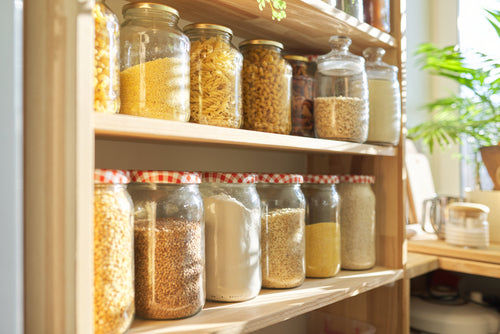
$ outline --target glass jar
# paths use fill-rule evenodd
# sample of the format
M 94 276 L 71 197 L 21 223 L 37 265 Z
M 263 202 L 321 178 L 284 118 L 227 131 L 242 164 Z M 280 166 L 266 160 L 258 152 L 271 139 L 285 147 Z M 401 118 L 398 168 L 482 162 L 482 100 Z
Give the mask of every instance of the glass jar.
M 490 211 L 488 207 L 481 204 L 462 202 L 450 203 L 447 207 L 448 217 L 445 232 L 446 243 L 457 246 L 475 248 L 487 248 L 489 245 L 489 224 L 487 220 L 489 211 Z
M 96 169 L 94 175 L 94 243 L 93 247 L 94 265 L 94 334 L 118 334 L 125 333 L 130 326 L 134 317 L 134 291 L 133 214 L 133 205 L 126 188 L 129 178 L 129 172 L 117 170 Z
M 356 18 L 361 21 L 364 21 L 363 6 L 362 0 L 336 0 L 336 8 L 341 10 L 350 15 Z
M 93 10 L 93 16 L 95 24 L 94 53 L 94 111 L 105 113 L 118 113 L 120 108 L 120 61 L 119 38 L 119 25 L 117 17 L 105 3 L 104 0 L 96 0 Z
M 301 285 L 305 278 L 305 199 L 300 187 L 304 177 L 296 174 L 258 174 L 257 190 L 261 201 L 261 248 L 262 288 L 293 288 Z
M 283 134 L 290 134 L 292 126 L 291 119 L 291 97 L 292 69 L 290 65 L 282 56 L 283 45 L 279 42 L 267 40 L 248 40 L 240 43 L 240 49 L 243 55 L 243 60 L 242 78 L 243 86 L 242 90 L 243 94 L 243 114 L 244 120 L 243 127 L 246 129 Z
M 139 317 L 150 319 L 175 319 L 188 317 L 197 313 L 202 309 L 205 300 L 204 287 L 204 238 L 203 203 L 199 189 L 201 178 L 200 173 L 161 171 L 131 171 L 132 182 L 129 186 L 129 191 L 134 202 L 135 268 L 136 312 Z
M 187 122 L 190 116 L 189 97 L 189 54 L 190 46 L 189 39 L 180 30 L 177 25 L 179 18 L 178 12 L 167 5 L 141 2 L 128 3 L 123 8 L 124 21 L 121 26 L 121 72 L 120 76 L 121 86 L 121 113 L 132 115 L 170 120 Z
M 388 33 L 390 32 L 390 0 L 363 0 L 364 18 L 365 22 L 379 29 Z
M 369 47 L 362 52 L 366 60 L 366 69 L 368 81 L 369 95 L 369 128 L 367 142 L 375 144 L 390 145 L 397 145 L 399 141 L 401 122 L 401 101 L 397 67 L 386 64 L 381 60 L 385 53 L 384 49 L 376 47 Z
M 375 236 L 375 209 L 376 201 L 374 193 L 371 186 L 375 180 L 373 176 L 355 175 L 341 175 L 337 189 L 340 199 L 340 204 L 339 209 L 340 215 L 341 245 L 341 265 L 343 269 L 352 270 L 359 270 L 370 269 L 375 265 L 376 259 Z
M 332 175 L 304 175 L 304 183 L 302 187 L 306 202 L 306 231 L 306 277 L 322 278 L 335 276 L 339 272 L 341 264 L 340 251 L 340 229 L 338 208 L 339 198 L 335 186 L 339 181 L 338 176 Z
M 190 83 L 191 87 L 190 96 L 191 122 L 234 128 L 239 128 L 242 123 L 241 71 L 243 58 L 239 51 L 231 44 L 232 30 L 220 25 L 196 23 L 184 27 L 184 31 L 191 41 L 190 62 Z
M 296 135 L 310 137 L 314 137 L 313 124 L 313 100 L 314 96 L 313 85 L 314 79 L 307 74 L 307 66 L 308 60 L 306 57 L 293 55 L 285 55 L 284 58 L 289 62 L 292 67 L 292 71 L 293 75 L 292 80 L 292 99 L 291 106 L 292 128 L 291 134 Z
M 204 204 L 205 223 L 206 275 L 206 293 L 207 299 L 215 301 L 233 302 L 249 300 L 257 296 L 261 290 L 260 244 L 261 223 L 260 218 L 260 203 L 255 184 L 255 175 L 246 173 L 204 173 L 201 188 Z
M 365 142 L 368 134 L 369 111 L 368 106 L 368 90 L 364 59 L 350 53 L 348 49 L 351 43 L 351 39 L 343 36 L 334 36 L 329 39 L 333 50 L 325 55 L 318 57 L 317 64 L 314 106 L 314 120 L 316 137 L 323 138 L 359 142 Z

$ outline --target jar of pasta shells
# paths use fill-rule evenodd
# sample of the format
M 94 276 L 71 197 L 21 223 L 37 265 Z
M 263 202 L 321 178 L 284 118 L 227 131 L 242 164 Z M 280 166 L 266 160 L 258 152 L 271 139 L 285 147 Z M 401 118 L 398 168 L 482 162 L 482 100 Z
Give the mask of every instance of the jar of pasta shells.
M 142 2 L 127 3 L 123 8 L 124 21 L 121 26 L 120 34 L 121 48 L 121 71 L 120 75 L 121 87 L 120 93 L 121 101 L 120 113 L 146 117 L 188 122 L 190 116 L 189 101 L 189 57 L 190 43 L 188 37 L 182 33 L 178 26 L 179 14 L 174 8 L 161 4 Z
M 262 288 L 293 288 L 301 285 L 305 278 L 305 199 L 300 186 L 303 181 L 303 176 L 296 174 L 272 174 L 258 174 L 257 190 L 261 201 L 261 252 Z
M 190 121 L 196 123 L 235 128 L 240 128 L 242 121 L 241 80 L 242 58 L 241 53 L 231 44 L 232 30 L 224 26 L 212 24 L 196 23 L 184 27 L 184 31 L 191 41 L 190 62 L 190 106 L 191 112 Z
M 316 136 L 320 138 L 358 142 L 365 142 L 368 135 L 368 123 L 369 119 L 367 78 L 364 59 L 349 52 L 349 47 L 352 39 L 342 36 L 334 36 L 329 39 L 332 49 L 328 54 L 318 57 L 317 62 L 314 108 L 314 122 Z
M 292 126 L 291 119 L 291 89 L 292 69 L 290 65 L 282 56 L 283 45 L 279 42 L 267 40 L 247 40 L 240 43 L 240 49 L 243 55 L 243 68 L 242 73 L 243 89 L 243 112 L 244 120 L 243 127 L 246 129 L 283 134 L 290 134 Z
M 125 333 L 131 324 L 134 317 L 134 265 L 133 242 L 134 237 L 133 226 L 133 204 L 127 190 L 127 184 L 129 180 L 129 175 L 128 171 L 96 169 L 94 175 L 94 247 L 93 251 L 94 261 L 94 334 L 118 334 Z
M 118 113 L 120 106 L 120 84 L 119 80 L 120 74 L 119 28 L 118 18 L 109 7 L 105 4 L 104 0 L 96 0 L 93 10 L 93 16 L 95 24 L 94 55 L 94 111 L 105 113 Z
M 201 178 L 199 173 L 171 171 L 131 171 L 131 183 L 128 189 L 134 202 L 134 237 L 136 309 L 137 316 L 149 319 L 177 319 L 192 316 L 201 310 L 205 302 L 204 273 L 205 265 L 204 242 L 203 203 L 199 189 Z

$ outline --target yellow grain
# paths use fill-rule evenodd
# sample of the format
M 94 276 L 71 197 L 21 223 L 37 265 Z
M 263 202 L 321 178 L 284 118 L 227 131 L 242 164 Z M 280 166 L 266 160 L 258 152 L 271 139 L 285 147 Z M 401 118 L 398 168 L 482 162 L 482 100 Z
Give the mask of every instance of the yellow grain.
M 307 225 L 306 228 L 306 276 L 311 277 L 330 277 L 336 275 L 340 269 L 340 228 L 338 223 L 330 222 L 324 222 Z

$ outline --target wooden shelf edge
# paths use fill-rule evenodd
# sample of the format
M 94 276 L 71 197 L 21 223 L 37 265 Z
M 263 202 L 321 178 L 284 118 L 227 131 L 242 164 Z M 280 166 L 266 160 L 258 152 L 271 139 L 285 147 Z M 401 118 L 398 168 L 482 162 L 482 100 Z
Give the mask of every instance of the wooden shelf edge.
M 437 256 L 408 252 L 407 262 L 405 268 L 405 279 L 411 279 L 418 276 L 423 275 L 429 272 L 439 269 L 439 260 Z
M 295 289 L 277 290 L 263 289 L 258 297 L 249 301 L 238 303 L 207 303 L 201 313 L 190 318 L 170 321 L 153 321 L 136 319 L 133 323 L 130 334 L 196 333 L 248 333 L 314 310 L 397 281 L 403 278 L 403 269 L 389 269 L 382 267 L 376 267 L 366 271 L 341 271 L 336 277 L 325 279 L 306 279 L 303 285 Z
M 100 139 L 154 141 L 165 141 L 232 146 L 250 148 L 311 152 L 338 153 L 386 156 L 392 156 L 396 154 L 397 148 L 390 146 L 381 146 L 338 141 L 278 134 L 197 124 L 162 120 L 118 114 L 108 114 L 94 113 L 94 129 L 96 138 Z

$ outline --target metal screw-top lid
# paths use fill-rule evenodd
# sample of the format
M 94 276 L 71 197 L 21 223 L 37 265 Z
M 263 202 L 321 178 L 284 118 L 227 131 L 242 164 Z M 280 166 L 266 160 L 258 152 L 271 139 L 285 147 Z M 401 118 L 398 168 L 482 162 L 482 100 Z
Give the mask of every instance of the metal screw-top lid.
M 264 173 L 262 174 L 258 174 L 257 178 L 259 183 L 303 183 L 304 179 L 302 175 L 298 174 L 288 174 L 268 173 Z
M 253 45 L 265 45 L 277 47 L 281 49 L 285 48 L 284 47 L 282 43 L 276 41 L 261 39 L 253 39 L 251 40 L 246 40 L 240 43 L 239 46 L 240 48 L 244 46 Z
M 375 178 L 374 176 L 366 175 L 342 175 L 340 176 L 339 177 L 340 183 L 364 183 L 371 184 L 375 183 Z
M 203 175 L 203 182 L 223 183 L 242 184 L 251 184 L 256 182 L 255 174 L 251 173 L 233 173 L 211 172 L 204 172 Z
M 283 57 L 287 60 L 292 60 L 305 62 L 309 62 L 308 58 L 304 56 L 296 55 L 284 55 Z
M 99 169 L 95 169 L 94 174 L 94 183 L 119 184 L 128 184 L 130 175 L 128 171 L 121 170 Z
M 168 12 L 175 15 L 179 18 L 179 14 L 177 10 L 169 6 L 161 4 L 156 3 L 144 2 L 134 2 L 125 5 L 122 10 L 123 15 L 126 11 L 130 9 L 134 9 L 138 8 L 143 9 L 154 9 Z
M 308 175 L 304 175 L 304 183 L 325 184 L 334 184 L 339 183 L 339 177 L 336 175 L 323 175 L 317 174 L 319 175 L 313 174 L 306 174 Z
M 232 37 L 233 33 L 230 28 L 220 25 L 215 24 L 199 23 L 194 23 L 192 24 L 186 25 L 183 29 L 184 32 L 187 32 L 191 30 L 201 29 L 212 30 L 216 30 L 224 32 L 230 34 Z
M 200 173 L 196 172 L 169 171 L 142 170 L 134 170 L 130 171 L 131 175 L 131 182 L 146 183 L 178 184 L 197 184 L 201 183 L 201 177 Z

